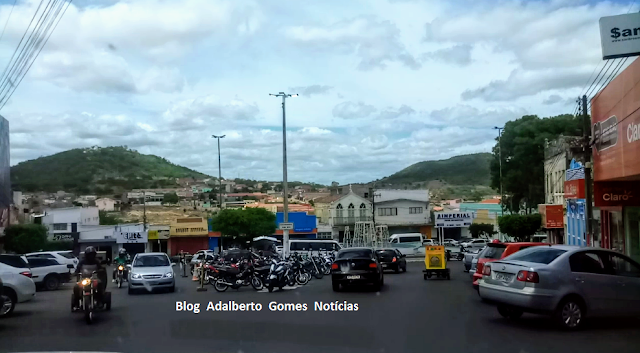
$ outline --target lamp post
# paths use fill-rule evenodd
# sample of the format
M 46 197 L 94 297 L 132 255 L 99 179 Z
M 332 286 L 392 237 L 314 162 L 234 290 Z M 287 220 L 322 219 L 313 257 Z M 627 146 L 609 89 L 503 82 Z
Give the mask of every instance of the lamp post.
M 505 215 L 504 214 L 504 207 L 505 209 L 504 202 L 503 186 L 502 175 L 502 166 L 501 145 L 501 134 L 504 127 L 497 127 L 497 126 L 493 128 L 499 130 L 499 169 L 500 177 L 499 175 L 500 191 L 500 198 L 501 212 L 501 216 Z
M 219 207 L 221 211 L 222 209 L 222 188 L 221 169 L 220 146 L 220 139 L 224 138 L 227 135 L 222 135 L 220 136 L 216 135 L 212 135 L 212 138 L 216 138 L 217 140 L 218 150 L 219 170 Z
M 295 97 L 299 94 L 287 94 L 284 92 L 280 92 L 277 94 L 268 94 L 271 96 L 282 97 L 282 111 L 283 133 L 283 207 L 283 222 L 286 223 L 288 222 L 288 197 L 287 174 L 287 160 L 286 137 L 286 98 Z M 285 259 L 288 255 L 289 251 L 288 247 L 289 243 L 289 230 L 284 228 L 283 233 L 283 256 Z

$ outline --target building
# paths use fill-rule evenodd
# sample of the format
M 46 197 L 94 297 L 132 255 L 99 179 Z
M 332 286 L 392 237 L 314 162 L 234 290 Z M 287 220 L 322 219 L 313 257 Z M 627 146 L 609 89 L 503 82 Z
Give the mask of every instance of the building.
M 4 235 L 4 228 L 8 226 L 10 222 L 10 217 L 12 200 L 10 171 L 10 149 L 9 122 L 4 117 L 0 116 L 0 237 Z
M 53 208 L 45 209 L 44 214 L 38 216 L 33 222 L 43 224 L 48 230 L 49 239 L 53 241 L 67 241 L 71 240 L 77 243 L 79 239 L 79 235 L 80 229 L 84 226 L 99 226 L 99 212 L 98 207 L 70 207 L 66 208 Z
M 502 210 L 499 199 L 489 199 L 474 203 L 460 203 L 458 209 L 461 212 L 474 212 L 474 217 L 472 223 L 481 224 L 490 224 L 494 226 L 494 231 L 499 232 L 498 218 L 502 215 Z M 460 237 L 471 237 L 468 227 L 460 228 Z M 445 228 L 445 238 L 457 239 L 454 234 L 452 237 L 449 232 L 455 231 L 455 227 L 450 230 Z M 501 240 L 505 240 L 499 233 L 497 238 Z
M 289 235 L 290 239 L 317 239 L 317 220 L 315 215 L 310 215 L 305 212 L 288 212 L 288 222 L 293 223 L 294 227 L 293 231 L 289 231 Z M 283 236 L 283 231 L 279 229 L 279 225 L 283 222 L 284 216 L 284 212 L 278 212 L 276 215 L 276 233 L 272 236 L 281 241 Z
M 564 184 L 564 191 L 566 215 L 564 216 L 565 232 L 565 244 L 570 245 L 587 246 L 585 210 L 586 209 L 585 188 L 585 168 L 579 163 L 572 159 L 570 166 L 566 173 L 566 180 Z
M 593 175 L 594 185 L 593 192 L 595 209 L 600 212 L 594 212 L 594 219 L 599 218 L 601 226 L 600 237 L 597 229 L 586 237 L 590 244 L 619 251 L 629 256 L 635 260 L 640 262 L 640 60 L 635 60 L 592 99 L 591 121 L 593 129 Z
M 320 198 L 315 201 L 316 215 L 318 218 L 319 225 L 327 225 L 331 227 L 333 239 L 342 241 L 344 235 L 345 227 L 349 227 L 350 232 L 353 234 L 356 222 L 373 221 L 372 212 L 372 203 L 368 200 L 352 192 L 350 192 L 344 195 L 338 194 Z
M 350 193 L 353 193 L 363 198 L 368 199 L 370 198 L 371 189 L 373 186 L 373 184 L 350 184 L 348 185 L 336 186 L 331 188 L 331 195 L 346 195 Z
M 564 205 L 565 201 L 564 196 L 564 186 L 566 171 L 569 167 L 574 154 L 571 151 L 581 147 L 581 138 L 577 137 L 568 137 L 562 136 L 553 141 L 546 141 L 544 154 L 545 158 L 544 164 L 545 190 L 545 204 L 549 204 Z
M 188 218 L 179 218 L 170 224 L 170 233 L 168 243 L 168 249 L 169 255 L 177 255 L 181 250 L 193 254 L 200 250 L 209 249 L 209 227 L 207 219 L 198 217 L 192 217 Z
M 374 220 L 376 225 L 387 225 L 389 230 L 389 235 L 407 233 L 421 233 L 430 239 L 432 235 L 432 224 L 430 215 L 429 200 L 429 190 L 406 190 L 380 189 L 374 191 Z
M 153 252 L 163 252 L 168 253 L 168 242 L 170 235 L 170 225 L 149 225 L 148 230 L 148 251 Z
M 82 225 L 79 229 L 78 244 L 74 249 L 80 253 L 88 246 L 93 246 L 99 251 L 105 251 L 107 254 L 107 259 L 110 260 L 117 255 L 118 251 L 122 248 L 126 249 L 131 256 L 148 251 L 148 232 L 144 230 L 144 225 L 139 223 L 133 224 L 111 225 Z
M 99 211 L 105 211 L 110 212 L 115 210 L 116 201 L 110 198 L 100 198 L 95 200 L 95 204 L 97 208 L 98 207 Z

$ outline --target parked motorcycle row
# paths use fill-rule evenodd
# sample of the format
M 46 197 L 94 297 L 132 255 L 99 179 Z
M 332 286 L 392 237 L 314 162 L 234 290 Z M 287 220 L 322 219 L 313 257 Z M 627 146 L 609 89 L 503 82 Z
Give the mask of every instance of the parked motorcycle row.
M 250 286 L 257 291 L 267 288 L 270 293 L 276 288 L 282 290 L 285 286 L 306 285 L 313 278 L 322 279 L 324 275 L 329 275 L 334 258 L 333 253 L 323 253 L 318 255 L 293 253 L 288 258 L 284 259 L 262 256 L 240 259 L 226 259 L 216 255 L 212 259 L 201 264 L 205 282 L 213 286 L 216 291 L 223 292 L 229 288 L 236 289 L 246 286 Z

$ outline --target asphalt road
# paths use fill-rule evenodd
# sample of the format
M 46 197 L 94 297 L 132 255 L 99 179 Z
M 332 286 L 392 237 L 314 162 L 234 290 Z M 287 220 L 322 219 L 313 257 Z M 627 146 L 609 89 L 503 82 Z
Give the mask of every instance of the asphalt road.
M 99 313 L 94 324 L 90 326 L 85 323 L 81 314 L 70 314 L 70 288 L 49 292 L 39 292 L 35 301 L 18 305 L 12 317 L 0 320 L 0 352 L 51 351 L 150 352 L 379 352 L 455 352 L 460 353 L 483 352 L 500 353 L 565 352 L 637 352 L 640 345 L 640 320 L 611 320 L 592 322 L 584 331 L 572 333 L 558 331 L 546 318 L 527 314 L 518 322 L 511 322 L 501 318 L 493 306 L 482 303 L 470 283 L 469 274 L 463 273 L 461 263 L 451 262 L 452 280 L 422 280 L 422 263 L 410 263 L 408 273 L 385 273 L 385 287 L 379 292 L 362 290 L 334 293 L 329 279 L 313 280 L 306 286 L 281 292 L 256 292 L 249 287 L 218 293 L 210 285 L 208 292 L 196 292 L 194 282 L 180 277 L 176 293 L 128 295 L 125 287 L 119 290 L 111 285 L 113 306 L 111 312 Z M 259 312 L 208 312 L 204 310 L 208 301 L 260 302 L 264 309 Z M 312 310 L 316 302 L 346 301 L 360 305 L 358 312 L 319 312 Z M 267 308 L 270 301 L 282 303 L 307 303 L 309 310 L 305 312 L 272 312 Z M 202 311 L 198 314 L 176 311 L 176 301 L 200 303 Z

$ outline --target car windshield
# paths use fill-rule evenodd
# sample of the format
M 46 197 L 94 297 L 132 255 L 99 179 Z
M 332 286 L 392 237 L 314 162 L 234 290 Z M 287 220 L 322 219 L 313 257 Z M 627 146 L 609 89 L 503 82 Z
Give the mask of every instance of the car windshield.
M 506 248 L 506 246 L 502 244 L 491 244 L 484 248 L 479 256 L 479 258 L 490 259 L 500 259 Z
M 342 259 L 356 257 L 371 257 L 371 250 L 365 249 L 359 249 L 357 250 L 351 250 L 343 251 L 339 252 L 336 258 L 338 259 Z
M 155 267 L 170 266 L 169 261 L 165 255 L 147 255 L 145 256 L 139 256 L 135 261 L 133 265 L 135 267 Z
M 515 253 L 505 258 L 504 260 L 512 260 L 529 262 L 543 264 L 549 264 L 561 255 L 567 251 L 565 250 L 555 248 L 543 247 L 532 247 Z
M 57 253 L 61 256 L 68 259 L 75 259 L 75 255 L 71 252 L 59 252 L 61 253 Z

